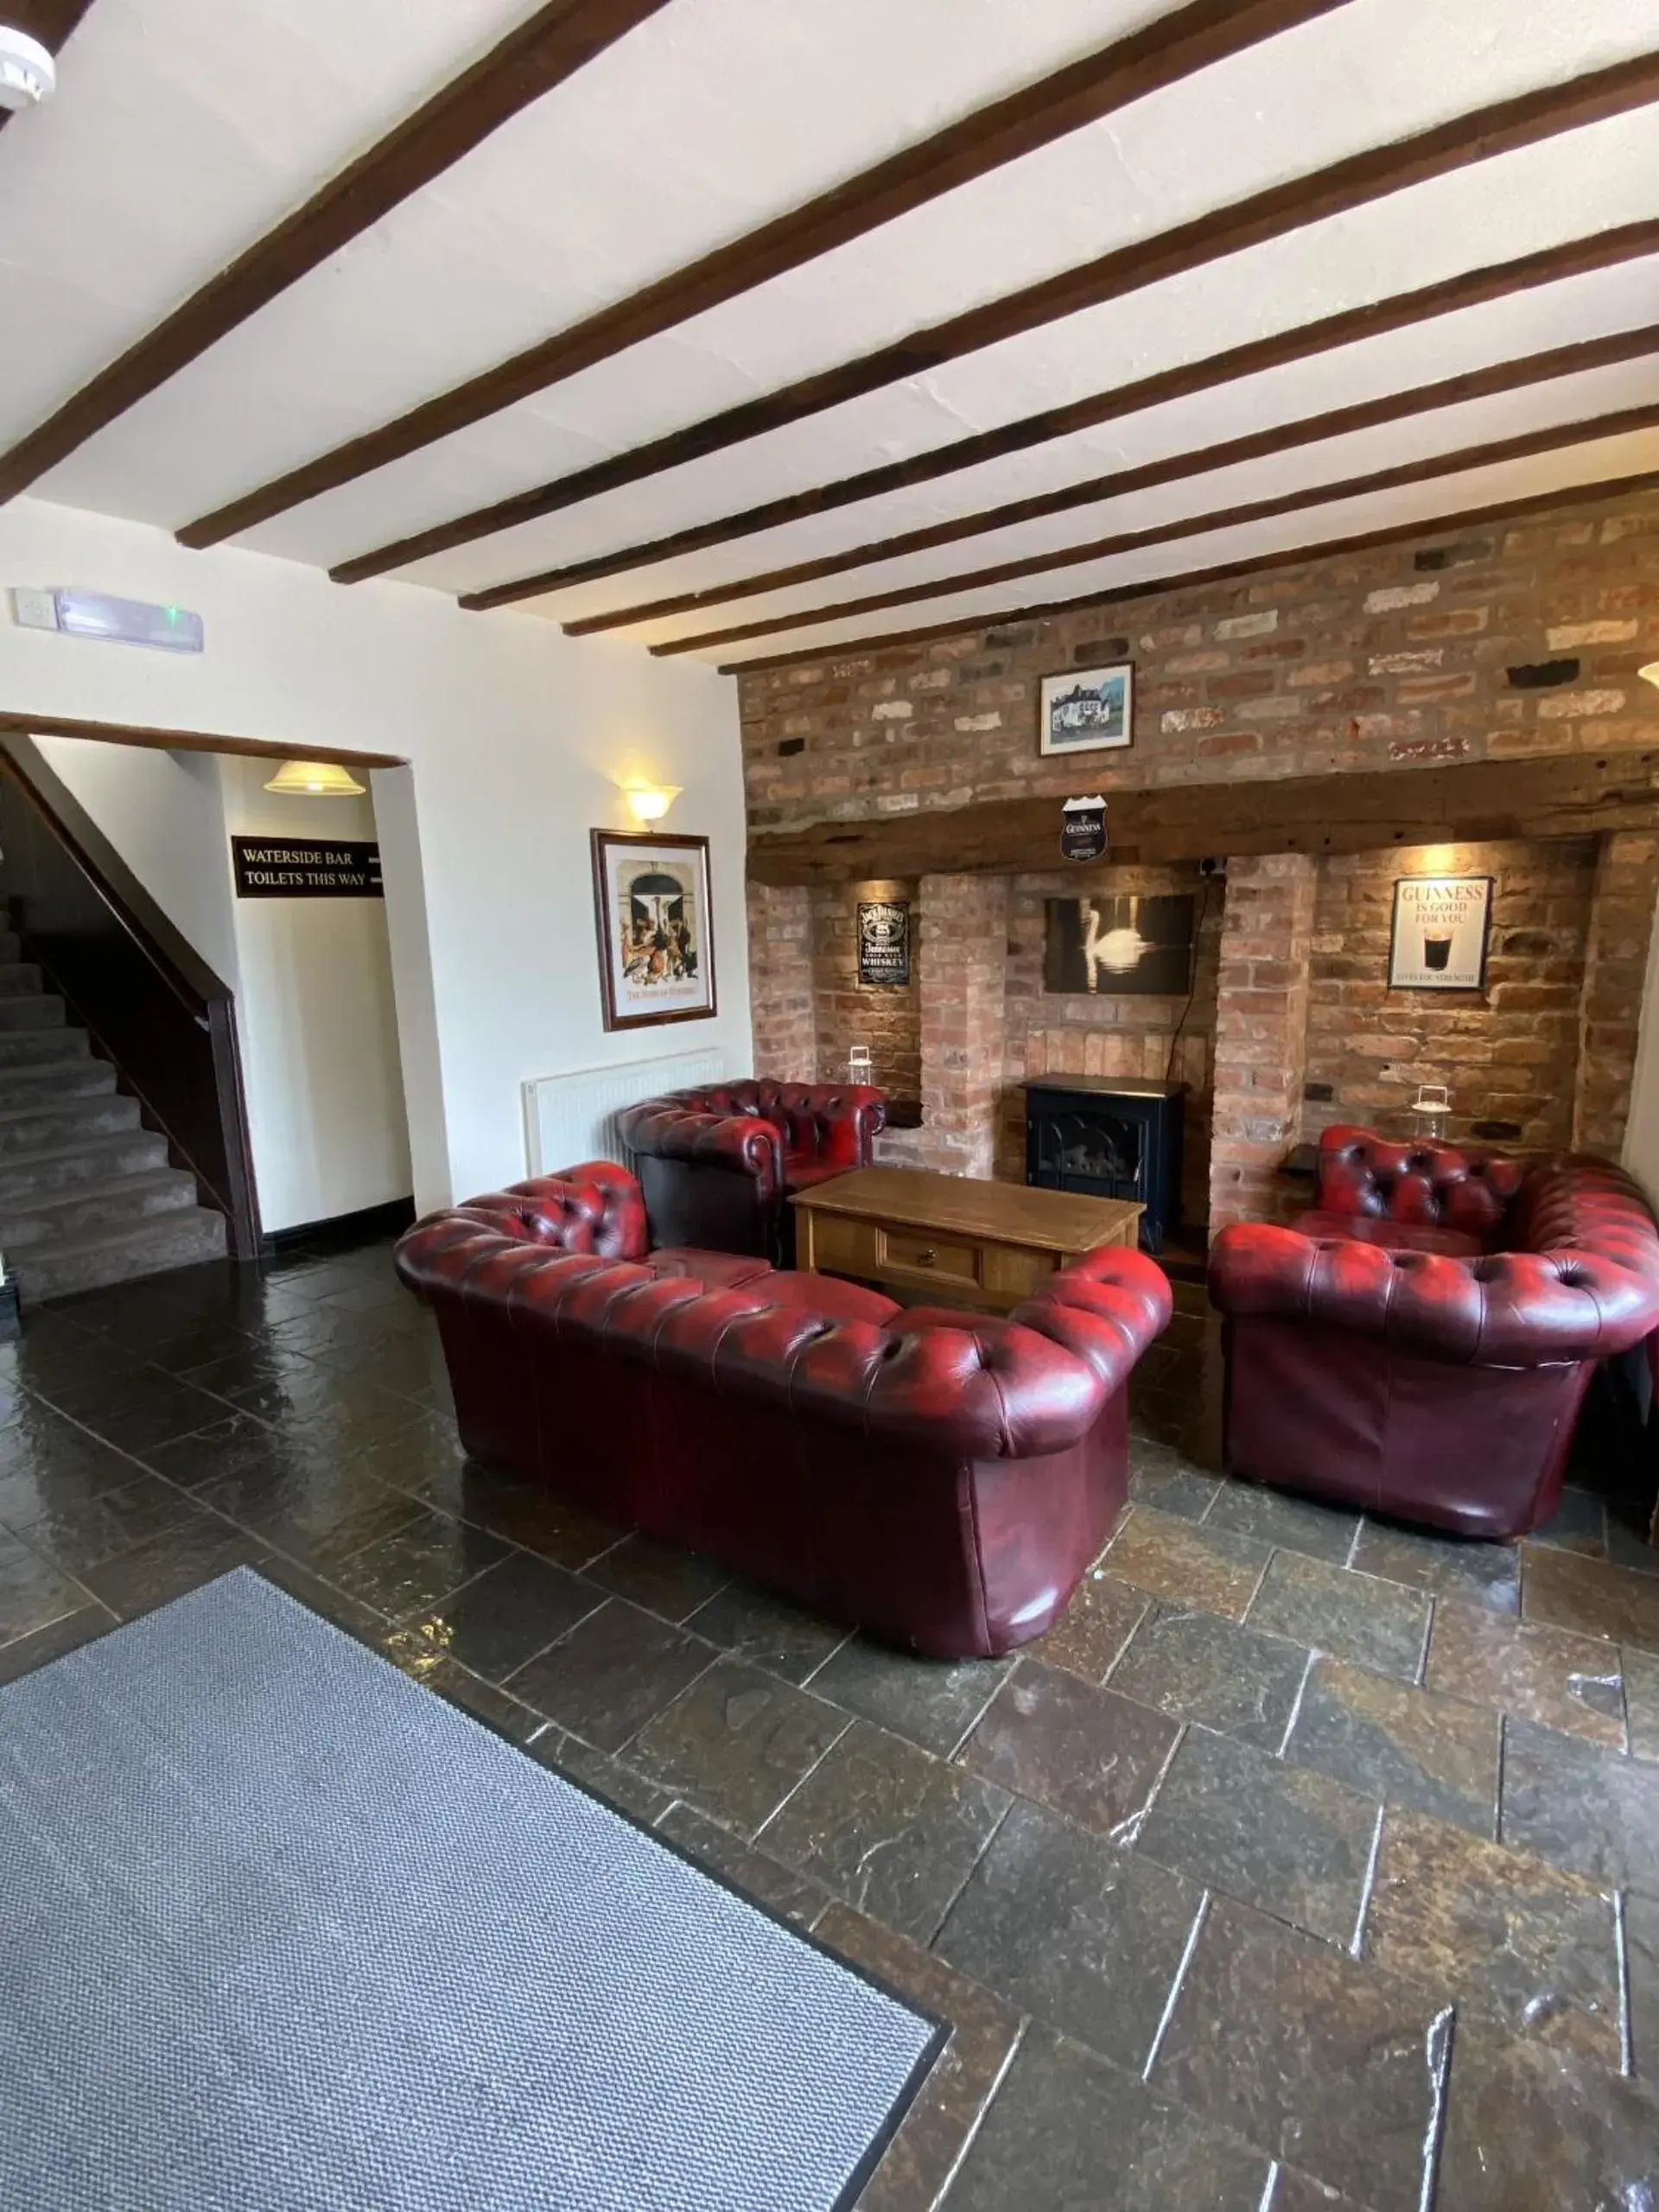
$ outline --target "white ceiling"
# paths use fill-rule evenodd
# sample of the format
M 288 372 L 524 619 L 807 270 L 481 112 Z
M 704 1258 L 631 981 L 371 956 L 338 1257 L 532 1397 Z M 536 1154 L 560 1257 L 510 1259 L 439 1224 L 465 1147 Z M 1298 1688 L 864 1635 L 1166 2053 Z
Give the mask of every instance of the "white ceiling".
M 675 0 L 64 461 L 35 487 L 41 497 L 174 527 L 356 435 L 1166 10 L 1149 0 Z M 1270 185 L 1518 94 L 1659 48 L 1659 0 L 1351 0 L 1332 13 L 1185 80 L 438 443 L 274 519 L 238 542 L 324 566 L 619 452 Z M 411 109 L 534 10 L 526 0 L 97 0 L 62 57 L 57 100 L 0 133 L 0 447 L 9 445 Z M 1659 126 L 1647 109 L 1480 163 L 1012 340 L 746 444 L 410 567 L 409 580 L 458 593 L 652 538 L 1366 302 L 1659 212 Z M 1659 398 L 1652 358 L 1476 401 L 823 579 L 636 626 L 642 644 L 803 612 L 1035 554 L 1055 558 L 1032 576 L 777 632 L 706 657 L 730 661 L 1065 596 L 1659 466 L 1656 429 L 1079 564 L 1066 548 Z M 1530 352 L 1659 321 L 1659 258 L 1559 282 L 1153 409 L 945 478 L 531 602 L 561 621 L 715 585 Z

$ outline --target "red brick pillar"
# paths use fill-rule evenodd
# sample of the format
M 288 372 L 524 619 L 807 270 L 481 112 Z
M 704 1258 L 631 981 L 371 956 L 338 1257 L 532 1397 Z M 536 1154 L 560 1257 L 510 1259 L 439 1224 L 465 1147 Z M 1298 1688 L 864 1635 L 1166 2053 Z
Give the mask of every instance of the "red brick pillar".
M 817 1049 L 810 892 L 804 887 L 771 887 L 749 883 L 747 909 L 754 1075 L 809 1084 L 817 1079 Z
M 1639 1024 L 1659 880 L 1659 838 L 1634 832 L 1613 832 L 1603 837 L 1593 888 L 1580 1014 L 1579 1052 L 1573 1116 L 1573 1147 L 1614 1160 L 1620 1158 L 1629 1116 Z
M 1295 1201 L 1274 1173 L 1296 1140 L 1301 1115 L 1317 865 L 1304 855 L 1229 859 L 1220 947 L 1210 1187 L 1211 1235 L 1234 1221 L 1280 1219 Z
M 1004 979 L 1007 963 L 1009 887 L 1006 877 L 963 874 L 924 876 L 918 890 L 923 1125 L 915 1156 L 931 1168 L 988 1179 L 994 1169 L 1004 1046 Z

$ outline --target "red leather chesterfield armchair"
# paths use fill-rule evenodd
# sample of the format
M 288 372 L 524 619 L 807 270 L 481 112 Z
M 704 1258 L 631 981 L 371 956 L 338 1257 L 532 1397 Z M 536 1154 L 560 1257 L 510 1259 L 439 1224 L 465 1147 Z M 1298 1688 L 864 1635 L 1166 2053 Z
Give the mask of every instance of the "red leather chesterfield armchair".
M 1005 1653 L 1049 1627 L 1103 1542 L 1126 1494 L 1128 1376 L 1170 1317 L 1169 1285 L 1154 1262 L 1120 1247 L 1094 1252 L 1007 1318 L 898 1306 L 860 1287 L 717 1255 L 645 1253 L 643 1207 L 620 1170 L 583 1167 L 428 1217 L 397 1246 L 398 1274 L 435 1312 L 465 1448 L 482 1464 L 542 1484 L 601 1516 L 712 1554 L 730 1567 L 893 1643 L 947 1659 Z M 700 1280 L 699 1261 L 750 1267 L 741 1284 Z
M 1478 1254 L 1499 1242 L 1507 1212 L 1522 1185 L 1522 1166 L 1503 1154 L 1428 1141 L 1400 1143 L 1357 1127 L 1339 1125 L 1324 1131 L 1319 1150 L 1317 1210 L 1300 1217 L 1296 1225 L 1313 1236 L 1350 1236 L 1389 1249 L 1421 1249 L 1457 1256 Z
M 1528 1172 L 1495 1225 L 1491 1251 L 1408 1249 L 1307 1230 L 1243 1224 L 1221 1231 L 1211 1250 L 1210 1295 L 1225 1318 L 1224 1456 L 1229 1471 L 1244 1478 L 1486 1539 L 1511 1539 L 1540 1526 L 1554 1512 L 1576 1419 L 1596 1362 L 1643 1344 L 1659 1326 L 1659 1233 L 1639 1189 L 1621 1170 L 1599 1160 L 1568 1157 Z M 1472 1242 L 1472 1229 L 1444 1232 Z
M 887 1100 L 881 1090 L 865 1086 L 813 1086 L 748 1079 L 666 1095 L 625 1109 L 617 1121 L 623 1140 L 637 1158 L 648 1217 L 658 1241 L 781 1259 L 792 1255 L 792 1216 L 785 1203 L 790 1194 L 871 1161 L 874 1138 L 886 1123 Z

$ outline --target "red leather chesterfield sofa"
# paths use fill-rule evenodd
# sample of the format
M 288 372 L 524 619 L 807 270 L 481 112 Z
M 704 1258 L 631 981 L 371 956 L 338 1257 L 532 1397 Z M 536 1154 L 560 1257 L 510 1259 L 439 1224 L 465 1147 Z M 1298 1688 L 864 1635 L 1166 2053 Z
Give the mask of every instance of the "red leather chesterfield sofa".
M 1324 1232 L 1315 1214 L 1292 1229 L 1245 1224 L 1222 1230 L 1211 1249 L 1210 1295 L 1225 1318 L 1224 1459 L 1230 1473 L 1484 1539 L 1511 1539 L 1538 1527 L 1554 1513 L 1578 1411 L 1597 1362 L 1642 1344 L 1659 1326 L 1659 1233 L 1638 1187 L 1615 1166 L 1589 1158 L 1566 1158 L 1520 1175 L 1507 1204 L 1490 1166 L 1472 1192 L 1454 1175 L 1436 1202 L 1468 1227 L 1406 1223 L 1462 1243 L 1464 1249 L 1421 1249 Z M 1483 1252 L 1471 1225 L 1491 1194 L 1500 1206 Z M 1405 1204 L 1416 1211 L 1433 1175 L 1410 1167 Z
M 659 1241 L 779 1259 L 792 1254 L 792 1216 L 785 1205 L 787 1196 L 843 1172 L 871 1164 L 874 1137 L 885 1125 L 887 1100 L 880 1090 L 861 1086 L 814 1086 L 747 1079 L 664 1095 L 626 1109 L 618 1117 L 619 1131 L 637 1160 L 652 1227 Z
M 889 1642 L 944 1659 L 1001 1654 L 1047 1629 L 1103 1544 L 1126 1494 L 1128 1375 L 1170 1317 L 1170 1289 L 1154 1262 L 1119 1247 L 1092 1253 L 1007 1319 L 933 1309 L 904 1312 L 874 1292 L 816 1274 L 782 1274 L 729 1255 L 646 1252 L 639 1187 L 619 1168 L 578 1167 L 426 1218 L 399 1242 L 397 1271 L 435 1312 L 465 1448 L 483 1465 L 541 1483 L 600 1515 L 690 1548 Z M 741 1282 L 704 1278 L 704 1264 L 748 1268 Z

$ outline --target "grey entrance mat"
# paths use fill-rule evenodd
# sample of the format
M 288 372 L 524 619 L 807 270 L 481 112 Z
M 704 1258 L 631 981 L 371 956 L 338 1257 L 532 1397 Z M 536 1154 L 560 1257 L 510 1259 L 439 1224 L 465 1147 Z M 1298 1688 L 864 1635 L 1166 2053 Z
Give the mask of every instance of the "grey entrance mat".
M 936 2026 L 491 1734 L 248 1570 L 241 1570 L 18 1681 L 0 1694 L 0 2205 L 8 2212 L 826 2212 L 850 2202 L 939 2042 Z

